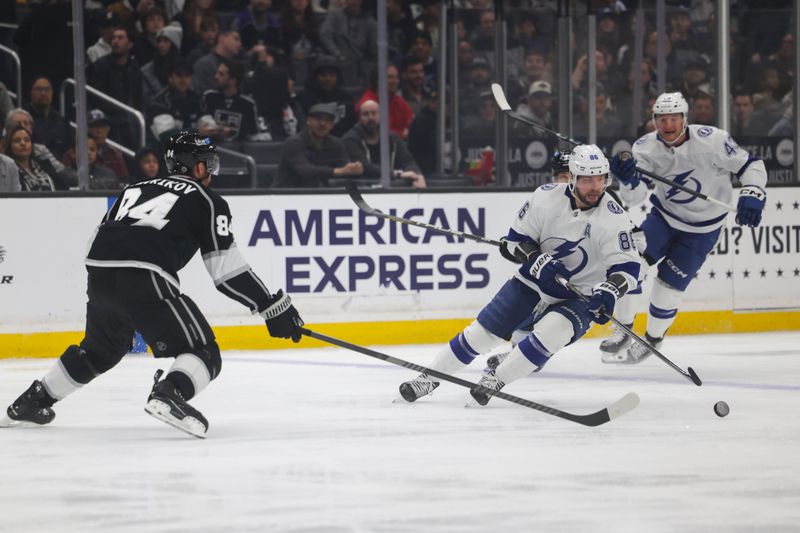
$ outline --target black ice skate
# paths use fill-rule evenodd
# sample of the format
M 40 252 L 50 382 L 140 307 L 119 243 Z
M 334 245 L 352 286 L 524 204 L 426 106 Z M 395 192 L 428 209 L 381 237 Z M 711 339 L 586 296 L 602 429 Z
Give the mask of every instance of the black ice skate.
M 494 371 L 507 357 L 511 353 L 509 351 L 496 354 L 488 357 L 486 362 L 487 368 L 487 372 Z
M 628 348 L 627 352 L 625 352 L 626 357 L 622 362 L 624 364 L 637 364 L 649 357 L 651 355 L 651 351 L 644 344 L 637 342 Z M 646 333 L 645 336 L 645 340 L 653 347 L 658 350 L 663 342 L 663 338 L 654 338 Z
M 408 402 L 413 402 L 423 396 L 431 394 L 440 384 L 440 382 L 434 380 L 425 374 L 424 373 L 410 381 L 405 382 L 400 385 L 399 391 L 403 399 Z
M 0 419 L 0 427 L 11 427 L 21 425 L 44 425 L 50 423 L 55 417 L 55 413 L 51 408 L 55 401 L 47 392 L 39 380 L 35 380 L 25 392 L 7 408 L 7 416 Z
M 617 326 L 612 336 L 602 341 L 600 345 L 600 351 L 603 352 L 601 358 L 602 362 L 611 364 L 616 363 L 624 363 L 627 358 L 627 354 L 624 350 L 630 346 L 632 339 L 628 333 L 620 327 Z M 633 324 L 628 324 L 627 327 L 632 328 Z
M 194 436 L 203 439 L 208 429 L 208 422 L 203 415 L 184 400 L 180 392 L 172 382 L 165 380 L 159 381 L 164 370 L 158 370 L 153 378 L 155 382 L 144 410 L 153 417 Z
M 505 385 L 502 381 L 498 380 L 493 371 L 489 375 L 484 375 L 478 383 L 480 386 L 495 392 L 500 391 Z M 475 401 L 482 406 L 486 406 L 492 395 L 493 394 L 476 388 L 470 390 L 470 394 Z

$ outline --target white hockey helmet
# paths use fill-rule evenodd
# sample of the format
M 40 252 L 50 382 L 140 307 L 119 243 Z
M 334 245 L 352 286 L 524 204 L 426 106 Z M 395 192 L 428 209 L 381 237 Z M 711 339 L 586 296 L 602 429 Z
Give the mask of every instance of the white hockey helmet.
M 668 144 L 673 144 L 682 137 L 688 127 L 688 118 L 689 106 L 686 100 L 680 92 L 674 92 L 672 93 L 663 93 L 657 97 L 652 109 L 652 118 L 654 126 L 656 125 L 656 119 L 658 115 L 671 114 L 675 114 L 679 113 L 683 115 L 684 128 L 684 132 L 678 136 L 676 140 Z
M 579 176 L 589 176 L 609 174 L 609 162 L 601 150 L 595 144 L 591 145 L 579 145 L 574 148 L 569 158 L 569 170 L 574 181 Z

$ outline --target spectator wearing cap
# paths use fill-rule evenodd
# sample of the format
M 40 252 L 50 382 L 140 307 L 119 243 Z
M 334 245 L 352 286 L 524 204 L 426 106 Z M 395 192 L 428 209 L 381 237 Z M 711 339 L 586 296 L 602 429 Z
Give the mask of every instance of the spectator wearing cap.
M 179 127 L 186 128 L 195 128 L 198 119 L 203 113 L 202 97 L 191 89 L 193 73 L 191 66 L 182 59 L 168 66 L 167 86 L 157 93 L 146 110 L 149 122 L 157 115 L 168 114 L 174 117 Z
M 433 43 L 432 38 L 429 32 L 422 30 L 418 30 L 412 37 L 408 51 L 408 55 L 418 60 L 422 63 L 424 71 L 423 91 L 427 93 L 437 90 L 438 68 L 438 64 L 433 53 Z
M 167 16 L 166 12 L 163 8 L 156 6 L 152 6 L 142 14 L 140 21 L 142 29 L 142 32 L 135 38 L 133 52 L 138 61 L 141 65 L 145 65 L 154 60 L 157 54 L 157 38 L 160 32 L 167 24 Z
M 518 113 L 548 128 L 553 128 L 554 124 L 554 119 L 551 112 L 552 104 L 552 85 L 546 81 L 540 80 L 532 83 L 528 90 L 528 95 L 525 103 L 520 104 L 517 109 Z M 532 133 L 530 127 L 519 122 L 515 122 L 514 127 L 518 133 L 527 135 Z
M 213 117 L 219 129 L 206 133 L 217 141 L 224 142 L 251 140 L 271 140 L 269 135 L 260 130 L 256 105 L 252 99 L 239 93 L 239 86 L 244 74 L 244 69 L 241 64 L 229 61 L 224 59 L 215 75 L 216 89 L 206 91 L 203 96 L 203 106 L 206 113 Z
M 104 11 L 99 22 L 99 40 L 85 51 L 90 64 L 105 56 L 112 52 L 111 43 L 114 29 L 119 25 L 119 21 L 116 16 L 109 12 Z
M 78 181 L 78 177 L 76 173 L 68 168 L 57 158 L 53 154 L 46 145 L 34 142 L 32 145 L 32 157 L 47 166 L 49 172 L 54 175 L 56 181 L 64 185 L 64 188 L 77 185 Z M 19 127 L 22 127 L 27 130 L 32 139 L 33 132 L 35 128 L 35 122 L 31 114 L 27 110 L 20 108 L 11 110 L 6 117 L 4 128 L 7 133 Z
M 330 134 L 338 112 L 336 103 L 317 103 L 309 109 L 305 130 L 285 141 L 274 187 L 279 188 L 311 188 L 328 186 L 331 179 L 359 176 L 365 172 L 361 162 L 350 162 L 345 146 L 342 140 Z
M 359 68 L 363 61 L 375 59 L 377 48 L 377 24 L 375 19 L 363 9 L 363 0 L 344 0 L 343 7 L 334 9 L 329 12 L 320 28 L 320 39 L 327 52 L 338 60 L 352 62 Z
M 131 107 L 138 109 L 142 108 L 142 82 L 141 67 L 131 53 L 133 45 L 132 34 L 127 28 L 119 26 L 113 30 L 111 44 L 112 52 L 108 55 L 99 59 L 89 66 L 88 73 L 88 83 L 97 89 Z
M 390 131 L 398 136 L 403 140 L 407 138 L 410 125 L 413 122 L 414 116 L 412 109 L 402 96 L 398 94 L 400 82 L 398 68 L 391 64 L 387 66 L 387 81 L 389 97 L 389 107 L 388 111 L 389 119 L 389 127 Z M 359 111 L 362 104 L 368 100 L 380 102 L 377 89 L 378 82 L 377 75 L 377 68 L 371 74 L 370 79 L 370 83 L 355 106 L 356 115 L 360 116 Z
M 233 30 L 226 30 L 218 32 L 214 47 L 211 52 L 197 60 L 194 66 L 194 77 L 192 81 L 192 90 L 198 94 L 202 95 L 206 91 L 214 88 L 214 77 L 223 59 L 232 60 L 237 60 L 242 50 L 242 45 L 239 33 Z
M 461 116 L 475 115 L 480 103 L 481 94 L 490 90 L 492 78 L 492 70 L 489 62 L 484 56 L 476 56 L 473 60 L 467 79 L 467 82 L 459 88 L 459 109 Z
M 707 79 L 707 71 L 708 63 L 703 59 L 699 57 L 687 62 L 683 68 L 682 79 L 680 90 L 686 100 L 690 101 L 697 96 L 701 94 L 713 95 L 713 89 Z
M 360 162 L 364 170 L 363 177 L 373 180 L 377 183 L 381 178 L 381 156 L 379 104 L 374 100 L 365 100 L 361 105 L 358 112 L 358 122 L 342 138 L 350 160 Z M 405 143 L 397 134 L 389 132 L 389 168 L 393 185 L 410 186 L 414 188 L 426 188 L 426 182 L 421 170 L 410 153 Z
M 72 144 L 72 134 L 66 119 L 53 108 L 53 88 L 49 79 L 43 75 L 34 78 L 30 93 L 30 102 L 27 108 L 34 121 L 32 136 L 34 143 L 44 144 L 56 157 L 60 157 Z
M 149 105 L 155 96 L 166 86 L 170 67 L 180 61 L 180 51 L 182 28 L 177 24 L 172 24 L 159 30 L 156 39 L 156 54 L 153 60 L 143 66 L 141 70 L 142 74 L 142 82 L 143 98 L 145 105 Z
M 88 136 L 93 139 L 96 145 L 96 164 L 100 165 L 109 169 L 113 172 L 117 179 L 124 180 L 128 178 L 128 170 L 124 160 L 123 154 L 117 149 L 111 146 L 108 142 L 109 133 L 111 128 L 111 123 L 106 115 L 102 110 L 94 109 L 89 112 L 88 121 Z M 63 162 L 67 167 L 75 168 L 76 164 L 76 155 L 74 149 L 70 149 L 65 154 L 63 158 Z
M 617 22 L 617 14 L 614 9 L 609 7 L 601 10 L 596 14 L 597 26 L 597 43 L 601 44 L 610 50 L 619 50 L 621 43 L 619 28 Z
M 320 59 L 316 64 L 304 88 L 298 92 L 297 98 L 304 111 L 308 115 L 312 106 L 318 103 L 330 103 L 336 105 L 336 119 L 331 134 L 337 137 L 341 136 L 349 130 L 355 122 L 354 103 L 351 95 L 340 87 L 341 74 L 336 61 Z

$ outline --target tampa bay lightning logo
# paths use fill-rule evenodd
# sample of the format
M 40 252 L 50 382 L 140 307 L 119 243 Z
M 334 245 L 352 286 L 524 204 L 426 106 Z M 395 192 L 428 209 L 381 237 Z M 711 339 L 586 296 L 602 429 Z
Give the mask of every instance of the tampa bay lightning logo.
M 705 126 L 698 129 L 697 132 L 700 137 L 705 137 L 710 136 L 713 130 L 709 127 Z
M 700 192 L 701 186 L 698 180 L 690 176 L 694 169 L 692 169 L 684 173 L 678 174 L 672 181 L 677 184 L 691 189 L 694 188 L 695 192 Z M 672 185 L 666 192 L 665 197 L 668 201 L 678 204 L 688 204 L 697 198 L 691 195 L 684 199 L 676 199 L 675 197 L 683 191 Z
M 607 204 L 607 208 L 613 213 L 615 214 L 619 214 L 623 213 L 623 209 L 614 201 L 613 200 L 609 200 Z
M 641 145 L 647 142 L 648 137 L 647 136 L 643 136 L 634 143 L 637 145 Z
M 555 259 L 560 261 L 567 269 L 571 276 L 582 270 L 588 263 L 588 253 L 579 245 L 585 236 L 576 241 L 571 241 L 561 238 L 551 238 L 545 239 L 542 243 L 542 249 L 552 249 L 551 256 Z M 552 246 L 557 243 L 559 244 Z
M 540 189 L 545 191 L 550 190 L 556 187 L 558 185 L 555 183 L 548 183 L 541 186 Z

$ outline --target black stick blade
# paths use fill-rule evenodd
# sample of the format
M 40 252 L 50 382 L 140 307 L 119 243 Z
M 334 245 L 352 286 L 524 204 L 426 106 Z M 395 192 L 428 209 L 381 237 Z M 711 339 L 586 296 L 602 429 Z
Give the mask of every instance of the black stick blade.
M 702 386 L 702 381 L 696 373 L 691 367 L 687 367 L 687 370 L 690 378 L 692 382 L 698 386 Z

